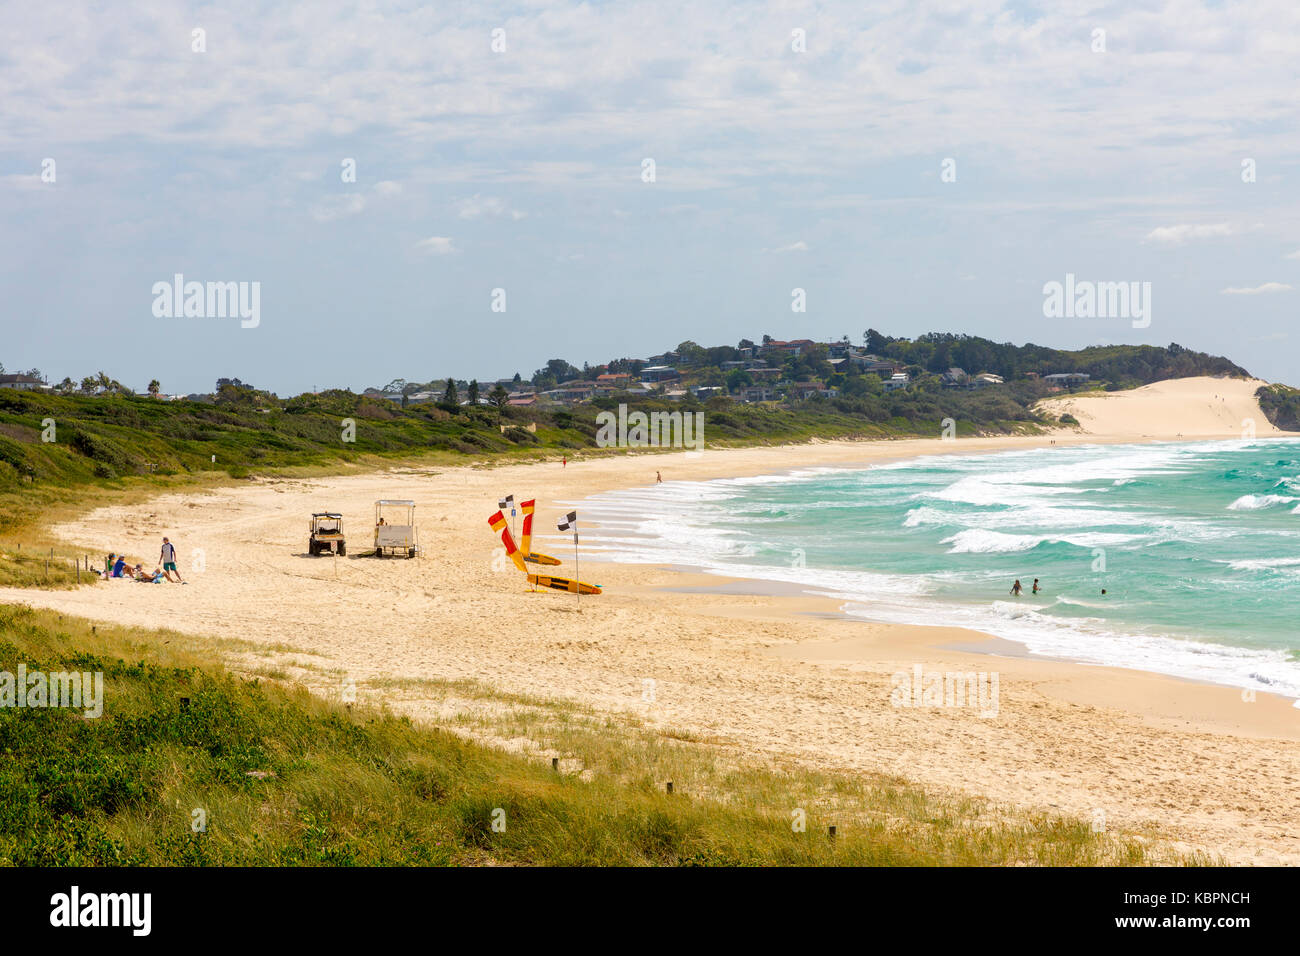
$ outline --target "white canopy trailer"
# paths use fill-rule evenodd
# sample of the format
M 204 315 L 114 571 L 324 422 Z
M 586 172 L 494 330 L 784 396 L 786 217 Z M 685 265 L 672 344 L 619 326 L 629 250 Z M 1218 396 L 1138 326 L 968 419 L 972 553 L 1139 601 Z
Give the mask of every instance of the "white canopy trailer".
M 415 502 L 410 500 L 378 500 L 375 504 L 375 555 L 382 558 L 386 553 L 414 558 L 418 552 L 419 546 L 414 514 Z

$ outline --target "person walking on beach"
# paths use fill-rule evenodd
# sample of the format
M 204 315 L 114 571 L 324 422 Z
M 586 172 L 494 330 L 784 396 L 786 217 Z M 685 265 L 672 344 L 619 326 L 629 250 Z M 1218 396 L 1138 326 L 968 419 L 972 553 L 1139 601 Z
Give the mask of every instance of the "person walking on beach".
M 172 581 L 172 574 L 176 574 L 175 583 L 183 583 L 177 567 L 175 549 L 167 537 L 164 537 L 161 549 L 160 560 L 164 575 L 168 582 Z
M 1032 589 L 1032 594 L 1036 594 L 1040 592 L 1039 579 L 1035 578 L 1033 582 Z
M 1013 596 L 1019 597 L 1022 591 L 1022 587 L 1021 582 L 1017 579 L 1014 583 L 1010 593 Z
M 562 457 L 562 469 L 567 467 L 567 455 Z
M 661 474 L 658 470 L 656 473 L 656 482 L 658 483 L 662 483 L 662 479 Z

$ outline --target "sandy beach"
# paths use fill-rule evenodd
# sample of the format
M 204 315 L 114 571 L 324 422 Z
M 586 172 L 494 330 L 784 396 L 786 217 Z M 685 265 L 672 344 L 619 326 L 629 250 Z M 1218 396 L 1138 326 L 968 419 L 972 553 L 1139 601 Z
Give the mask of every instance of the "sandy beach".
M 1258 383 L 1193 378 L 1124 393 L 1052 400 L 1078 417 L 1085 430 L 1040 437 L 854 442 L 593 458 L 514 465 L 413 468 L 321 479 L 258 480 L 219 491 L 165 495 L 142 505 L 103 508 L 55 529 L 59 537 L 96 556 L 116 549 L 152 568 L 164 533 L 177 544 L 186 587 L 107 582 L 71 592 L 0 590 L 1 599 L 124 624 L 159 627 L 311 652 L 323 668 L 345 673 L 369 696 L 367 682 L 473 678 L 511 692 L 566 699 L 727 740 L 756 759 L 778 754 L 829 769 L 883 772 L 1024 807 L 1064 811 L 1116 825 L 1159 825 L 1177 844 L 1210 852 L 1236 864 L 1300 862 L 1300 809 L 1293 794 L 1300 774 L 1300 713 L 1289 700 L 1144 673 L 1029 657 L 1010 643 L 960 629 L 868 623 L 838 616 L 838 601 L 802 595 L 754 593 L 719 578 L 652 567 L 584 561 L 581 577 L 606 589 L 577 608 L 571 595 L 529 592 L 519 573 L 496 558 L 501 548 L 486 523 L 502 495 L 538 499 L 538 530 L 553 533 L 556 517 L 589 494 L 650 484 L 659 470 L 666 481 L 764 474 L 813 465 L 861 467 L 923 454 L 962 454 L 1080 442 L 1241 436 L 1241 421 L 1253 418 L 1259 436 L 1273 433 L 1251 395 Z M 890 705 L 891 674 L 920 665 L 927 670 L 999 671 L 1001 707 L 994 718 L 959 709 L 901 709 Z M 414 498 L 425 555 L 413 561 L 358 557 L 368 546 L 374 500 Z M 350 555 L 339 559 L 306 556 L 308 516 L 323 509 L 346 514 Z M 419 719 L 440 717 L 435 704 L 408 690 L 385 701 Z M 566 562 L 557 573 L 571 573 L 571 550 L 538 542 Z M 325 694 L 332 689 L 323 676 L 303 673 L 301 679 Z M 655 680 L 655 701 L 641 700 L 644 680 Z

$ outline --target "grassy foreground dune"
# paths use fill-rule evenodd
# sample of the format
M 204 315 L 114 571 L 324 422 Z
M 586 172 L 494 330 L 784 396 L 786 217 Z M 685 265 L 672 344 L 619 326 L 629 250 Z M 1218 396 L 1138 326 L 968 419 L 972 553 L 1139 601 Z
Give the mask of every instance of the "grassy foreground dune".
M 240 676 L 215 665 L 212 645 L 180 634 L 106 626 L 13 605 L 0 607 L 0 668 L 104 672 L 104 714 L 86 719 L 80 710 L 0 708 L 0 789 L 0 862 L 11 865 L 473 865 L 477 864 L 746 865 L 1148 864 L 1208 862 L 1200 857 L 1175 854 L 1139 833 L 1099 832 L 1079 819 L 1007 810 L 978 800 L 930 793 L 896 779 L 751 765 L 709 741 L 654 731 L 563 705 L 481 692 L 495 706 L 457 722 L 461 733 L 419 725 L 380 710 L 346 707 L 279 682 Z M 557 774 L 542 751 L 526 757 L 472 738 L 524 733 L 537 742 L 566 744 Z M 802 832 L 791 825 L 799 810 L 807 821 Z

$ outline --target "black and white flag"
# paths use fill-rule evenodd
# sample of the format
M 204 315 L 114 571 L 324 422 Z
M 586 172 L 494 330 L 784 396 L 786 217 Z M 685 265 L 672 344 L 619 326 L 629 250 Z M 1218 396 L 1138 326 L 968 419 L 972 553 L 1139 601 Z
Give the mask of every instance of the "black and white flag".
M 557 526 L 559 531 L 567 531 L 572 528 L 576 534 L 577 514 L 575 510 L 557 520 Z
M 504 512 L 508 507 L 512 507 L 514 499 L 513 500 L 513 495 L 509 495 L 499 500 L 499 509 Z

